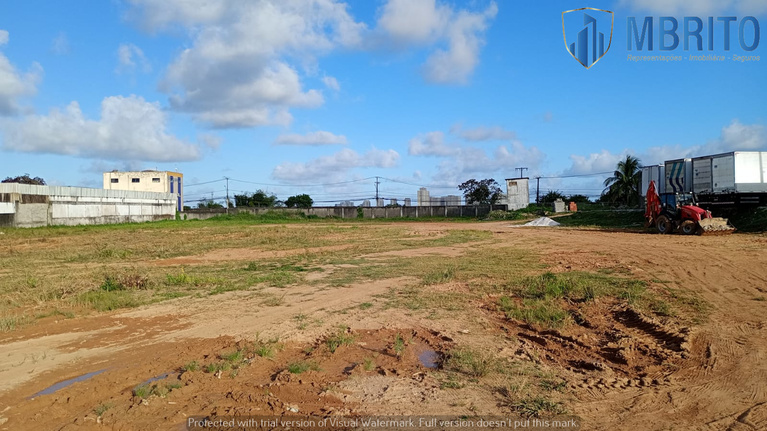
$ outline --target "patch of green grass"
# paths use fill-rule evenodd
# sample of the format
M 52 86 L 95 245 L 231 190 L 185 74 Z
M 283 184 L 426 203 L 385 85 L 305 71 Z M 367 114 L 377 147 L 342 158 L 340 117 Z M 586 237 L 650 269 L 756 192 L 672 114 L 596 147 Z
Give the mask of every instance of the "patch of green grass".
M 104 413 L 113 407 L 113 404 L 109 403 L 103 403 L 93 409 L 93 412 L 99 417 L 103 416 Z
M 566 411 L 561 403 L 553 401 L 541 396 L 537 396 L 535 397 L 527 397 L 513 404 L 512 407 L 523 416 L 530 417 L 539 417 L 543 414 L 550 415 L 558 415 L 566 413 Z
M 109 292 L 114 291 L 123 290 L 126 288 L 122 284 L 118 282 L 117 278 L 112 276 L 106 276 L 105 281 L 101 284 L 100 289 Z
M 195 360 L 190 362 L 181 367 L 182 371 L 187 372 L 192 372 L 196 371 L 200 368 L 199 363 Z
M 182 268 L 180 272 L 175 274 L 166 274 L 166 284 L 175 286 L 182 285 L 193 285 L 198 284 L 198 280 L 194 276 L 187 274 L 183 268 Z
M 254 353 L 260 357 L 270 359 L 274 357 L 277 350 L 281 348 L 278 338 L 274 338 L 269 340 L 261 340 L 260 336 L 256 333 L 256 338 L 253 344 Z
M 555 328 L 564 326 L 569 320 L 569 315 L 555 299 L 525 299 L 520 302 L 507 296 L 504 296 L 499 299 L 499 308 L 505 313 L 507 318 L 522 321 L 530 324 L 537 325 L 548 328 Z
M 299 361 L 288 364 L 287 369 L 290 373 L 295 374 L 299 374 L 303 373 L 307 371 L 320 371 L 319 366 L 315 362 L 305 361 Z
M 560 216 L 552 216 L 551 218 L 559 223 L 563 226 L 578 227 L 622 228 L 623 229 L 642 229 L 645 222 L 644 215 L 641 210 L 595 210 L 593 211 L 580 211 L 566 215 Z
M 85 292 L 77 296 L 75 300 L 76 303 L 87 306 L 99 311 L 108 311 L 126 308 L 137 307 L 145 302 L 135 297 L 131 292 L 122 290 L 114 291 L 106 291 L 100 290 Z
M 462 373 L 474 377 L 483 377 L 489 374 L 493 369 L 497 367 L 497 361 L 491 356 L 487 354 L 466 348 L 462 348 L 449 351 L 443 364 L 444 368 L 450 370 Z
M 0 332 L 8 332 L 14 330 L 27 324 L 31 322 L 31 318 L 29 316 L 21 314 L 23 315 L 13 315 L 0 317 Z
M 364 358 L 363 363 L 363 367 L 365 371 L 371 371 L 375 369 L 376 367 L 375 361 L 371 358 Z
M 374 306 L 373 305 L 373 304 L 369 302 L 363 302 L 365 303 L 361 303 L 358 307 L 362 310 L 366 310 Z
M 240 349 L 231 352 L 223 353 L 220 356 L 221 359 L 234 364 L 242 362 L 244 359 L 244 351 Z
M 554 391 L 563 392 L 566 387 L 567 383 L 564 381 L 557 381 L 549 379 L 544 379 L 539 382 L 541 388 L 547 391 Z
M 74 312 L 70 311 L 63 311 L 57 308 L 53 310 L 43 313 L 39 313 L 35 315 L 35 319 L 42 319 L 55 316 L 61 316 L 68 319 L 74 318 L 75 316 Z
M 436 271 L 425 274 L 422 279 L 423 284 L 427 285 L 440 284 L 446 283 L 452 281 L 455 276 L 456 268 L 453 266 L 448 266 L 448 267 L 440 269 Z
M 354 344 L 355 338 L 352 334 L 348 333 L 346 328 L 339 328 L 336 332 L 327 338 L 326 344 L 330 352 L 334 354 L 339 347 Z
M 446 380 L 440 381 L 440 389 L 461 389 L 465 387 L 465 383 L 458 381 L 454 375 L 448 373 Z
M 404 352 L 405 348 L 405 342 L 401 334 L 397 333 L 393 342 L 392 348 L 398 358 L 400 358 Z
M 213 374 L 217 373 L 220 371 L 227 371 L 231 369 L 231 364 L 227 362 L 216 362 L 208 364 L 205 368 L 205 372 Z
M 650 303 L 650 307 L 652 311 L 656 314 L 660 316 L 673 316 L 676 314 L 672 309 L 670 304 L 662 300 L 655 300 Z
M 149 385 L 144 383 L 139 385 L 135 387 L 134 388 L 132 392 L 134 396 L 139 398 L 144 399 L 148 398 L 152 393 L 152 389 Z
M 165 398 L 170 393 L 170 389 L 167 386 L 163 385 L 154 385 L 151 392 L 152 394 L 157 396 L 161 398 Z
M 302 279 L 293 272 L 280 270 L 276 271 L 271 271 L 253 278 L 250 280 L 255 284 L 259 284 L 264 283 L 271 287 L 283 288 L 297 283 Z

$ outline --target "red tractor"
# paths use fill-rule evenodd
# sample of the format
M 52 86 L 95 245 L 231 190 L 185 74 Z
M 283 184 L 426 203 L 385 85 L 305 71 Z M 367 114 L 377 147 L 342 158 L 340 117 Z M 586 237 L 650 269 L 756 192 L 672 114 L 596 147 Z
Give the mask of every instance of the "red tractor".
M 718 217 L 712 217 L 711 212 L 703 209 L 695 205 L 694 195 L 690 193 L 664 194 L 661 198 L 657 193 L 655 182 L 651 180 L 646 196 L 647 206 L 645 216 L 647 220 L 646 227 L 655 226 L 661 234 L 676 232 L 688 235 L 718 233 L 731 233 L 735 230 L 726 219 Z

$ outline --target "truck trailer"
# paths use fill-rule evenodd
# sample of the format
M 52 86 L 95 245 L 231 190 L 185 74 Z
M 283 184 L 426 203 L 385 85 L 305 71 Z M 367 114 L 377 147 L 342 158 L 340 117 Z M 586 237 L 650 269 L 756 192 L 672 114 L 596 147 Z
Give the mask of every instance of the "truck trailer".
M 763 205 L 767 204 L 767 152 L 746 152 L 738 151 L 714 155 L 692 158 L 692 190 L 696 195 L 700 205 L 711 206 L 730 206 Z

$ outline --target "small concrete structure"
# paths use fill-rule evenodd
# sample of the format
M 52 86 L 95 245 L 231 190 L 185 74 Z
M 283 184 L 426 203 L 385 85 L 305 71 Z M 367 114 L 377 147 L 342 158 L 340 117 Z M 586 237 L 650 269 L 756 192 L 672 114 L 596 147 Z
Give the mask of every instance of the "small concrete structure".
M 529 204 L 529 178 L 524 177 L 522 178 L 518 178 L 506 179 L 507 193 L 504 200 L 499 203 L 505 203 L 511 211 L 526 208 Z
M 0 226 L 19 227 L 37 227 L 51 225 L 71 225 L 102 224 L 151 221 L 174 218 L 176 209 L 176 195 L 168 193 L 161 193 L 95 189 L 91 188 L 46 186 L 6 183 L 0 185 Z
M 556 213 L 561 213 L 566 211 L 565 206 L 565 202 L 560 198 L 553 202 L 553 211 Z

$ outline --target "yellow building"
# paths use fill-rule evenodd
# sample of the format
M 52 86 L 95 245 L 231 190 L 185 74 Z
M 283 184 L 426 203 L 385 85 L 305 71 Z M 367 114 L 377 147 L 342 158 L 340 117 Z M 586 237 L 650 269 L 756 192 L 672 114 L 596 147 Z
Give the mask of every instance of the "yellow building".
M 177 172 L 148 170 L 142 171 L 130 171 L 122 172 L 117 170 L 103 173 L 103 188 L 109 190 L 125 190 L 170 193 L 175 194 L 177 198 L 177 211 L 183 211 L 183 174 Z

